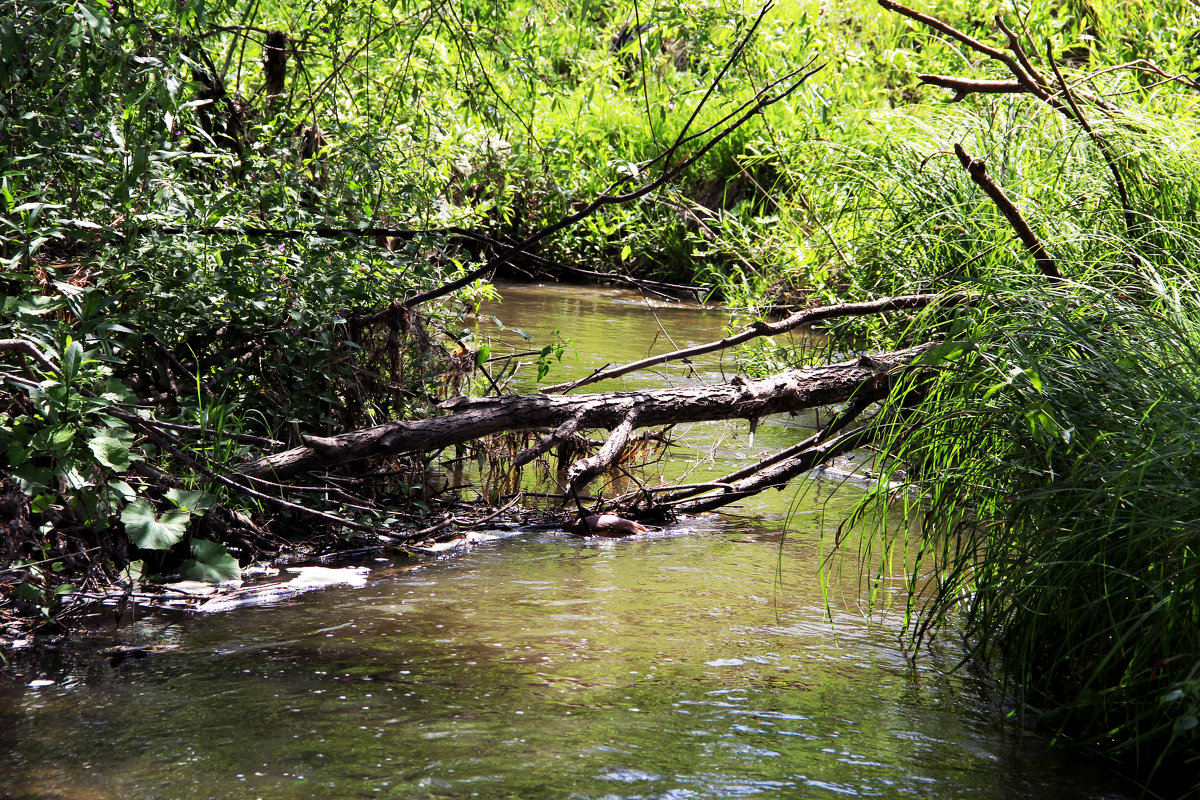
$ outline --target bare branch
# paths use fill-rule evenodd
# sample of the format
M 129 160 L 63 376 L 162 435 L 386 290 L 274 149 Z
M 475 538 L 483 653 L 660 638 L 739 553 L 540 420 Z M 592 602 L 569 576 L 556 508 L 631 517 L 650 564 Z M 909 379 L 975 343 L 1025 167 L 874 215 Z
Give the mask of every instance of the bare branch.
M 993 94 L 1006 93 L 1019 94 L 1028 93 L 1027 87 L 1019 81 L 1013 80 L 993 80 L 973 79 L 927 74 L 922 74 L 917 76 L 921 83 L 955 91 L 953 102 L 958 102 L 973 93 L 984 93 Z
M 533 446 L 526 449 L 516 455 L 513 460 L 513 466 L 518 467 L 523 466 L 575 434 L 582 420 L 583 415 L 582 410 L 571 416 L 557 428 Z
M 1117 163 L 1117 156 L 1112 150 L 1110 143 L 1096 132 L 1082 112 L 1074 96 L 1054 58 L 1052 43 L 1046 40 L 1047 56 L 1059 85 L 1066 99 L 1074 118 L 1095 143 L 1111 173 L 1120 198 L 1128 236 L 1132 239 L 1135 225 L 1135 218 L 1130 206 L 1126 185 L 1120 173 Z M 1135 264 L 1138 257 L 1134 256 Z
M 580 413 L 579 429 L 615 428 L 629 417 L 632 402 L 638 410 L 635 425 L 641 427 L 732 418 L 761 418 L 771 414 L 845 402 L 851 398 L 880 399 L 889 393 L 896 374 L 929 348 L 928 344 L 841 363 L 790 371 L 752 381 L 737 377 L 726 383 L 636 392 L 620 392 L 566 396 L 524 395 L 479 398 L 457 397 L 440 406 L 451 413 L 443 417 L 390 423 L 329 437 L 305 437 L 306 445 L 243 464 L 238 470 L 244 475 L 282 480 L 308 471 L 373 457 L 439 449 L 503 431 L 531 430 L 555 427 Z
M 995 17 L 996 24 L 1005 35 L 1011 49 L 1022 66 L 1040 88 L 1048 94 L 1049 88 L 1049 83 L 1032 64 L 1019 37 L 1005 22 L 1002 16 L 998 14 Z
M 59 368 L 35 345 L 23 339 L 0 339 L 0 351 L 14 351 L 23 353 L 32 359 L 49 372 L 56 375 L 61 375 Z
M 627 445 L 631 435 L 638 425 L 639 410 L 634 397 L 629 402 L 630 410 L 613 430 L 610 435 L 596 455 L 580 460 L 571 466 L 567 475 L 571 493 L 576 494 L 592 480 L 599 475 L 619 457 Z
M 737 491 L 737 482 L 745 480 L 759 474 L 776 464 L 799 457 L 840 431 L 856 420 L 874 401 L 866 398 L 854 398 L 828 422 L 826 426 L 806 439 L 792 446 L 707 484 L 701 484 L 685 487 L 678 487 L 662 498 L 661 503 L 669 505 L 677 503 L 687 498 L 718 487 L 727 492 Z
M 1046 94 L 1034 77 L 1029 74 L 1013 56 L 979 41 L 934 17 L 919 12 L 892 0 L 878 0 L 879 5 L 888 10 L 894 11 L 956 40 L 979 53 L 1005 64 L 1016 79 L 1035 95 L 1044 100 Z
M 878 431 L 872 426 L 862 426 L 820 445 L 804 451 L 795 456 L 733 484 L 720 493 L 676 503 L 673 509 L 676 513 L 694 514 L 712 510 L 771 488 L 782 488 L 792 479 L 826 461 L 869 445 L 876 439 Z
M 756 321 L 741 333 L 715 341 L 644 359 L 609 369 L 598 370 L 578 380 L 540 388 L 540 393 L 567 392 L 579 387 L 673 361 L 691 358 L 735 346 L 759 337 L 778 335 L 818 321 L 835 318 L 876 314 L 889 311 L 918 309 L 935 302 L 941 305 L 952 306 L 967 301 L 964 295 L 906 295 L 864 302 L 833 305 L 799 311 L 775 323 Z
M 1061 273 L 1041 242 L 1013 203 L 999 186 L 988 175 L 985 163 L 981 160 L 970 157 L 959 143 L 954 145 L 955 152 L 963 166 L 968 172 L 973 182 L 983 190 L 998 208 L 1025 245 L 1027 251 L 1034 256 L 1038 269 L 1047 277 L 1053 280 L 1062 280 Z

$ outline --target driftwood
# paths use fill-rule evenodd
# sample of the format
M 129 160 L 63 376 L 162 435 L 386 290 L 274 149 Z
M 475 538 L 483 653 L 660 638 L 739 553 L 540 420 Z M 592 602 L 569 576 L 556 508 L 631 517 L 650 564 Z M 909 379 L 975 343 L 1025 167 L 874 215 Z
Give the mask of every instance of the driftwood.
M 576 462 L 566 471 L 572 490 L 580 489 L 615 461 L 634 429 L 679 423 L 744 418 L 754 422 L 768 415 L 848 402 L 858 405 L 887 397 L 899 374 L 931 345 L 920 346 L 831 365 L 788 371 L 754 381 L 737 376 L 728 382 L 690 387 L 563 396 L 523 395 L 478 398 L 458 397 L 441 404 L 447 415 L 423 420 L 390 423 L 331 437 L 304 437 L 305 445 L 243 464 L 238 472 L 250 478 L 285 480 L 304 473 L 331 468 L 374 457 L 436 450 L 504 431 L 552 430 L 534 449 L 541 453 L 582 429 L 607 429 L 613 432 L 597 454 Z

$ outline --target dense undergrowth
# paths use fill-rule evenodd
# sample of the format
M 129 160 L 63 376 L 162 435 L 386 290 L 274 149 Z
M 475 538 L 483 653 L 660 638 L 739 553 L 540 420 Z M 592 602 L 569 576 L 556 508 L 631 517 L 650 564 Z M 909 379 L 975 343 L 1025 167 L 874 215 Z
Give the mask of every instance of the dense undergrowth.
M 463 322 L 492 288 L 478 281 L 411 314 L 374 313 L 466 274 L 504 246 L 575 211 L 622 178 L 639 179 L 721 77 L 691 130 L 702 130 L 814 53 L 826 68 L 705 154 L 694 168 L 638 203 L 607 206 L 512 263 L 518 275 L 581 268 L 704 286 L 731 305 L 816 304 L 922 291 L 969 293 L 972 305 L 830 327 L 838 351 L 942 340 L 924 375 L 879 418 L 897 423 L 882 452 L 927 502 L 906 504 L 888 487 L 869 497 L 918 522 L 912 626 L 919 639 L 963 613 L 970 657 L 998 671 L 1019 697 L 1069 736 L 1133 756 L 1145 768 L 1194 758 L 1200 718 L 1195 419 L 1200 396 L 1196 287 L 1200 161 L 1197 157 L 1200 12 L 1188 4 L 1048 2 L 987 8 L 946 1 L 920 9 L 978 40 L 1013 53 L 992 15 L 999 12 L 1053 91 L 964 96 L 917 81 L 918 72 L 996 81 L 1010 77 L 1001 63 L 939 29 L 859 0 L 781 3 L 768 13 L 741 60 L 720 72 L 759 11 L 721 3 L 527 2 L 111 2 L 6 2 L 0 20 L 1 440 L 8 466 L 0 500 L 6 610 L 61 622 L 81 589 L 161 571 L 219 580 L 279 541 L 278 529 L 330 536 L 328 526 L 229 487 L 226 465 L 312 435 L 431 412 L 438 399 L 470 389 L 488 355 Z M 370 526 L 420 521 L 424 462 L 418 458 L 380 465 L 375 490 L 396 509 L 384 517 L 333 501 L 327 509 Z M 1061 281 L 1043 276 L 1006 218 L 956 158 L 955 145 L 983 162 L 1053 258 Z M 768 370 L 807 357 L 766 343 L 743 354 L 747 370 Z M 173 426 L 170 437 L 147 435 L 138 416 Z M 556 345 L 536 342 L 544 369 Z

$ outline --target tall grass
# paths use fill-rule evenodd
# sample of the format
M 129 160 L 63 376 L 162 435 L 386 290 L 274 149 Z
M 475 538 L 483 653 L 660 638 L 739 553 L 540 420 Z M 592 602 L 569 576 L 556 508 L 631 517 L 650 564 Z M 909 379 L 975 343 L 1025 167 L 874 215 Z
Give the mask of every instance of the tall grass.
M 1119 151 L 1136 219 L 1126 226 L 1107 165 L 1089 138 L 1052 109 L 1021 98 L 990 98 L 939 107 L 917 107 L 866 114 L 852 139 L 796 144 L 786 161 L 804 176 L 822 229 L 810 232 L 809 269 L 825 268 L 836 296 L 866 296 L 914 291 L 967 291 L 976 299 L 970 307 L 921 313 L 905 328 L 855 325 L 836 332 L 882 343 L 941 340 L 923 373 L 877 417 L 888 435 L 879 458 L 887 478 L 863 501 L 862 512 L 882 506 L 914 523 L 915 543 L 878 530 L 887 553 L 909 553 L 911 631 L 915 639 L 960 630 L 968 660 L 996 670 L 1021 707 L 1056 732 L 1132 758 L 1149 771 L 1167 762 L 1178 772 L 1200 752 L 1200 400 L 1199 160 L 1195 117 L 1155 114 L 1152 99 L 1123 97 L 1121 110 L 1096 126 Z M 957 142 L 984 161 L 1057 260 L 1066 282 L 1045 281 L 997 209 L 974 185 L 949 150 Z
M 1200 485 L 1200 297 L 1194 287 L 1134 304 L 1113 291 L 1079 286 L 1054 294 L 1027 285 L 988 290 L 977 319 L 961 327 L 931 360 L 931 375 L 887 410 L 901 430 L 885 450 L 895 477 L 920 490 L 921 500 L 899 500 L 887 489 L 879 488 L 867 503 L 885 503 L 920 522 L 920 546 L 911 570 L 913 630 L 918 640 L 948 620 L 962 627 L 970 660 L 997 667 L 1011 690 L 1047 724 L 1155 767 L 1161 758 L 1196 755 L 1200 683 Z

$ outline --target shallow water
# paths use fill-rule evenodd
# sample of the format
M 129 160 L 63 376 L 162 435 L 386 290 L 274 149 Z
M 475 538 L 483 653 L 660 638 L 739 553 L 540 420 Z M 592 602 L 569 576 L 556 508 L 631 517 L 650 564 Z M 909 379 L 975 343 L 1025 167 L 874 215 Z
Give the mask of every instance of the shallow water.
M 869 618 L 859 604 L 854 567 L 823 590 L 818 575 L 823 539 L 854 498 L 818 482 L 802 493 L 772 492 L 741 507 L 742 516 L 689 519 L 646 537 L 613 542 L 547 533 L 497 534 L 463 553 L 433 560 L 375 560 L 367 586 L 328 588 L 262 607 L 194 617 L 148 618 L 121 633 L 128 642 L 174 646 L 170 651 L 112 666 L 100 656 L 72 650 L 17 669 L 14 682 L 0 685 L 0 797 L 163 798 L 769 798 L 856 796 L 942 798 L 1117 798 L 1137 796 L 1108 763 L 1049 748 L 1041 737 L 1006 725 L 987 687 L 966 674 L 952 672 L 954 649 L 922 650 L 911 664 L 900 647 L 898 613 Z M 761 427 L 756 449 L 803 436 L 794 419 Z M 714 471 L 736 462 L 746 437 L 738 433 L 714 451 Z M 697 342 L 711 335 L 695 311 L 678 313 Z M 585 295 L 571 313 L 596 300 Z M 543 309 L 533 321 L 554 322 Z

